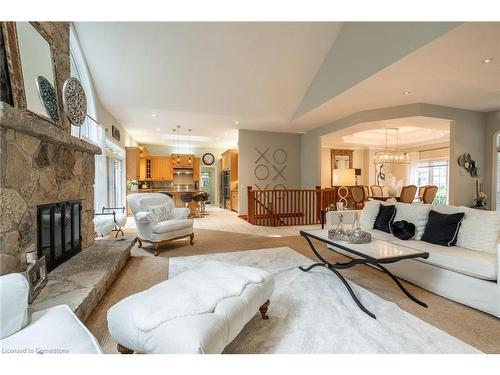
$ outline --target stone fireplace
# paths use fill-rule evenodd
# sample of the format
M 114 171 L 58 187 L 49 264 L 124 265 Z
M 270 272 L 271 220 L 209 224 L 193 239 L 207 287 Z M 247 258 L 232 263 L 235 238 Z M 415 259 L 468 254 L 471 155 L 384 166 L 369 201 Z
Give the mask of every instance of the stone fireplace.
M 0 107 L 0 274 L 23 271 L 26 269 L 26 253 L 39 250 L 37 230 L 39 225 L 38 207 L 52 203 L 58 203 L 61 208 L 64 202 L 78 202 L 81 207 L 79 214 L 78 247 L 84 250 L 94 243 L 93 213 L 94 197 L 94 165 L 95 155 L 101 153 L 100 148 L 70 135 L 70 124 L 65 117 L 61 97 L 62 84 L 70 75 L 69 46 L 69 22 L 36 22 L 30 23 L 43 37 L 50 44 L 58 109 L 60 115 L 58 121 L 53 121 L 46 117 L 34 113 L 27 108 L 25 88 L 22 77 L 22 69 L 15 23 L 1 21 L 0 38 L 2 50 L 0 57 L 2 67 L 8 66 L 8 77 L 2 76 L 1 84 L 2 98 Z M 71 237 L 71 242 L 60 250 L 64 250 L 74 244 L 75 239 Z M 61 233 L 61 238 L 54 236 L 52 240 L 69 240 Z M 68 236 L 75 235 L 74 230 L 69 230 Z
M 52 129 L 35 119 L 30 119 L 27 115 L 0 101 L 0 256 L 1 274 L 22 271 L 26 268 L 26 252 L 37 251 L 38 207 L 51 203 L 81 201 L 80 235 L 82 249 L 89 247 L 94 242 L 93 211 L 94 155 L 100 153 L 100 149 L 68 134 L 57 128 Z
M 63 83 L 70 75 L 69 22 L 32 22 L 28 25 L 21 25 L 20 30 L 25 27 L 49 43 L 55 90 L 59 118 L 54 120 L 41 113 L 30 110 L 24 84 L 31 85 L 33 80 L 23 81 L 16 22 L 0 22 L 0 275 L 25 271 L 27 267 L 26 253 L 36 252 L 45 256 L 49 270 L 47 283 L 30 306 L 32 312 L 63 304 L 69 306 L 83 322 L 87 318 L 130 258 L 130 252 L 135 242 L 134 237 L 94 241 L 94 181 L 95 155 L 101 153 L 101 149 L 81 139 L 71 136 L 69 122 L 64 113 L 61 96 Z M 31 61 L 36 69 L 40 64 L 38 59 Z

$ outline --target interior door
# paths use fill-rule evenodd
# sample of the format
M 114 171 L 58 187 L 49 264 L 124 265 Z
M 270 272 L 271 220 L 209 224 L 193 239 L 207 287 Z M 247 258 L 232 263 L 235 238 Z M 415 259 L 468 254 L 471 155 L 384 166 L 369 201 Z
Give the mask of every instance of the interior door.
M 200 189 L 204 192 L 208 193 L 209 195 L 209 200 L 210 202 L 214 202 L 216 201 L 215 192 L 215 170 L 214 168 L 206 167 L 201 167 L 201 174 Z

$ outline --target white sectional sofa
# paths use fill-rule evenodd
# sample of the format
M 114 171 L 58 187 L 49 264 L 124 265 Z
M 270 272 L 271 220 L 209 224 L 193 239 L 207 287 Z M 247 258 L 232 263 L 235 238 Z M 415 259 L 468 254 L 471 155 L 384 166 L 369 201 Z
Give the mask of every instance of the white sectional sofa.
M 394 220 L 404 220 L 416 224 L 416 236 L 410 240 L 401 240 L 388 233 L 372 228 L 381 203 L 376 201 L 369 201 L 362 211 L 343 211 L 343 221 L 348 224 L 352 222 L 356 213 L 358 213 L 363 230 L 369 231 L 373 238 L 428 252 L 429 258 L 410 259 L 385 266 L 394 274 L 416 285 L 457 302 L 500 317 L 500 286 L 498 277 L 500 266 L 500 245 L 498 239 L 500 231 L 500 212 L 476 210 L 468 207 L 442 206 L 396 203 L 396 215 Z M 437 245 L 420 240 L 426 223 L 426 219 L 430 210 L 448 214 L 464 211 L 465 216 L 460 227 L 456 246 L 449 247 Z M 339 211 L 327 212 L 326 220 L 328 228 L 335 226 L 338 222 Z M 346 255 L 350 254 L 334 249 Z

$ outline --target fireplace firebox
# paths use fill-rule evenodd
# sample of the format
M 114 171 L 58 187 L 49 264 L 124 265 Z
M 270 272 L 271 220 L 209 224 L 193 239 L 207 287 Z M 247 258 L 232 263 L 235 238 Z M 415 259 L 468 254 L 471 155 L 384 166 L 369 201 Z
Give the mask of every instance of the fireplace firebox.
M 37 207 L 37 229 L 38 233 L 37 246 L 38 258 L 45 256 L 47 264 L 47 271 L 49 272 L 81 251 L 81 200 L 71 200 L 73 201 L 60 202 L 41 205 Z

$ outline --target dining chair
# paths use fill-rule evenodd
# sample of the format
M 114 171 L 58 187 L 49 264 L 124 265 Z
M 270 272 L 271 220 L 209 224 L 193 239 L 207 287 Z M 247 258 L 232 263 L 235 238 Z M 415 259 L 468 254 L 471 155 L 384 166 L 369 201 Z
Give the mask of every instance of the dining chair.
M 365 192 L 362 186 L 353 186 L 349 189 L 351 190 L 351 195 L 354 202 L 355 208 L 356 209 L 361 209 L 364 207 L 365 197 Z
M 430 185 L 423 185 L 418 188 L 418 198 L 415 199 L 417 199 L 421 202 L 423 202 L 423 200 L 425 189 Z
M 365 197 L 365 201 L 368 201 L 370 196 L 369 189 L 369 187 L 364 185 L 362 185 L 364 191 Z
M 427 204 L 432 204 L 436 195 L 437 195 L 438 189 L 438 187 L 436 186 L 427 186 L 425 190 L 424 191 L 422 201 Z
M 383 196 L 383 191 L 381 186 L 377 185 L 373 185 L 370 187 L 372 194 L 372 196 L 381 197 Z
M 417 192 L 417 186 L 413 185 L 407 185 L 402 188 L 399 201 L 403 203 L 412 203 L 414 199 Z

